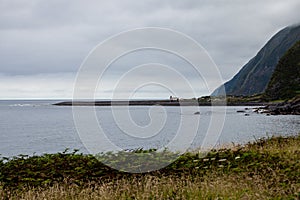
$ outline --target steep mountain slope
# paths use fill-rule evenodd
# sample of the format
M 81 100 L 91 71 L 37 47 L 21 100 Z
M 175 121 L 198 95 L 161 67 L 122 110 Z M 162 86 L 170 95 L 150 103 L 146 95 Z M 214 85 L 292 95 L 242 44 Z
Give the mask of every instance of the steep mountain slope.
M 279 61 L 276 67 L 269 83 L 264 94 L 265 98 L 272 100 L 281 99 L 289 99 L 294 97 L 298 94 L 300 94 L 300 41 L 298 41 L 293 47 L 289 49 Z
M 215 90 L 212 94 L 212 96 L 224 95 L 222 88 L 225 86 L 225 90 L 227 95 L 251 95 L 260 93 L 264 92 L 270 79 L 277 64 L 279 60 L 289 48 L 298 41 L 300 40 L 300 25 L 295 25 L 283 29 L 273 36 L 262 49 L 258 52 L 256 56 L 250 60 L 247 64 L 243 66 L 241 70 L 229 81 Z

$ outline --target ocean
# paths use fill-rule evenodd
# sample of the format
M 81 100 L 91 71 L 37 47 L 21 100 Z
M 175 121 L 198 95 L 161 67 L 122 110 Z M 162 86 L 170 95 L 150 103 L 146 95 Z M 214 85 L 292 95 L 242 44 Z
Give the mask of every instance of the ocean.
M 71 106 L 55 106 L 51 104 L 60 100 L 0 100 L 0 153 L 2 157 L 8 157 L 20 155 L 36 155 L 60 152 L 68 149 L 72 150 L 77 149 L 83 153 L 94 153 L 94 151 L 109 151 L 112 144 L 120 150 L 132 150 L 140 148 L 147 149 L 153 148 L 160 149 L 167 148 L 175 151 L 180 150 L 195 150 L 200 148 L 214 148 L 237 144 L 244 144 L 260 138 L 275 135 L 291 135 L 300 133 L 300 125 L 299 116 L 288 115 L 272 116 L 254 113 L 251 107 L 223 107 L 219 110 L 214 110 L 210 107 L 187 107 L 135 106 L 128 107 L 124 106 L 114 107 L 113 113 L 110 106 L 94 107 L 94 115 L 98 128 L 93 128 L 89 121 L 84 121 L 90 107 L 81 107 L 74 113 Z M 74 115 L 83 115 L 74 120 Z M 193 114 L 199 110 L 199 115 Z M 226 119 L 223 125 L 222 118 Z M 97 135 L 100 129 L 102 134 Z M 217 134 L 214 130 L 220 130 Z M 214 116 L 216 121 L 212 122 Z

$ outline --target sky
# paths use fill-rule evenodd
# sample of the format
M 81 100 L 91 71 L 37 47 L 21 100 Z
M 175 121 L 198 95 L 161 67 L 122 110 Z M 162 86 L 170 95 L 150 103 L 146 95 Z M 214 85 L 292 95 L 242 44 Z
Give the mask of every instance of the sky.
M 72 98 L 76 75 L 81 65 L 92 49 L 108 38 L 121 32 L 144 27 L 157 27 L 175 30 L 187 35 L 192 38 L 204 48 L 218 68 L 223 81 L 228 80 L 234 76 L 244 64 L 248 62 L 271 37 L 282 28 L 299 22 L 300 16 L 300 0 L 242 0 L 142 0 L 112 0 L 108 1 L 96 0 L 85 1 L 81 0 L 26 0 L 0 0 L 0 99 L 68 99 Z M 148 50 L 138 52 L 121 59 L 113 64 L 107 76 L 103 78 L 103 84 L 99 86 L 95 97 L 102 99 L 112 98 L 114 83 L 127 71 L 135 66 L 150 63 L 161 63 L 175 67 L 196 87 L 195 96 L 207 95 L 211 92 L 207 88 L 204 81 L 205 77 L 199 78 L 190 70 L 188 64 L 172 55 L 155 51 Z M 156 84 L 138 88 L 132 97 L 137 98 L 167 98 L 171 93 L 169 88 L 163 88 Z M 121 92 L 129 94 L 132 88 L 128 88 L 131 81 L 160 76 L 176 84 L 176 76 L 168 76 L 167 74 L 146 70 L 140 74 L 134 74 L 123 84 Z M 185 92 L 185 88 L 177 84 L 177 88 L 181 97 L 191 98 L 191 94 Z M 216 81 L 215 87 L 219 86 Z

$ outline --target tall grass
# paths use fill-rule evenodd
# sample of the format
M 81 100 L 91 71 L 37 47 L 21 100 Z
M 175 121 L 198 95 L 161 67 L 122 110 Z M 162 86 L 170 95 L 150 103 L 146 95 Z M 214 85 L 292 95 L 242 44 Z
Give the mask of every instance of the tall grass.
M 83 182 L 78 182 L 71 179 L 75 177 L 82 181 L 81 176 L 73 176 L 71 172 L 64 179 L 47 184 L 36 185 L 29 181 L 28 184 L 20 183 L 18 188 L 15 184 L 8 184 L 4 181 L 0 190 L 0 196 L 4 199 L 113 199 L 275 199 L 300 199 L 300 136 L 286 138 L 281 137 L 259 140 L 254 143 L 241 147 L 211 151 L 206 157 L 202 158 L 196 153 L 189 153 L 184 155 L 177 161 L 166 168 L 155 172 L 142 174 L 130 174 L 115 172 L 115 175 L 106 177 L 104 174 L 96 178 L 87 177 Z

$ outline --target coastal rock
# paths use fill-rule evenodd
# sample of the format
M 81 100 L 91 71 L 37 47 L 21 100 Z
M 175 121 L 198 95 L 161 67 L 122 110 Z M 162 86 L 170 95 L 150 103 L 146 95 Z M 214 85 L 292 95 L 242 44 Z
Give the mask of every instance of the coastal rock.
M 272 105 L 267 105 L 267 106 L 256 109 L 254 112 L 270 114 L 271 115 L 300 115 L 300 97 L 297 97 L 290 101 L 288 101 Z

